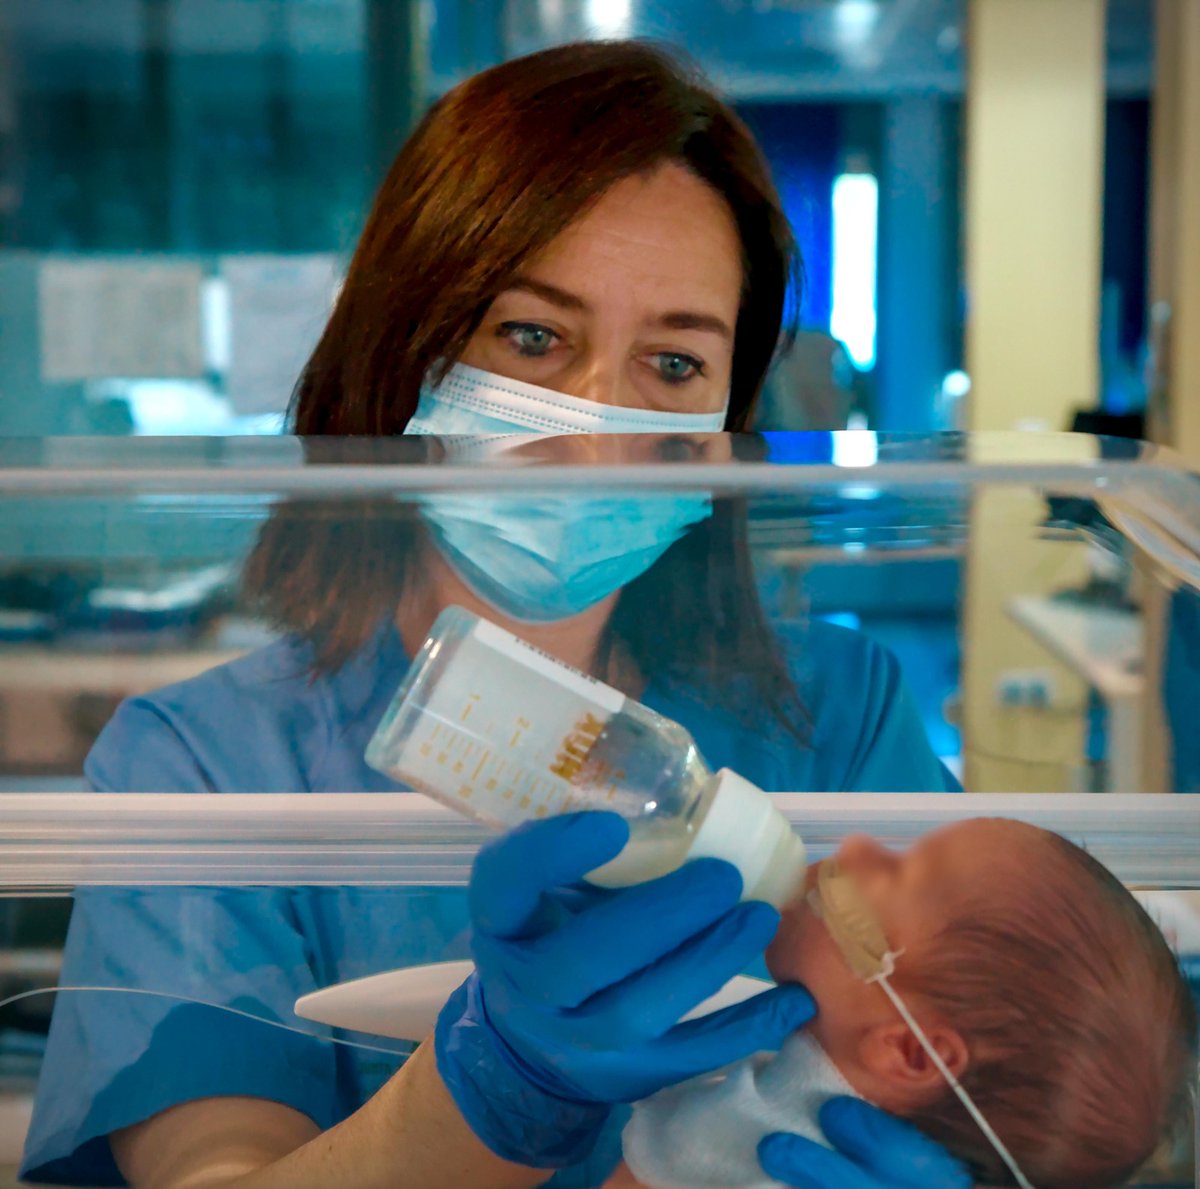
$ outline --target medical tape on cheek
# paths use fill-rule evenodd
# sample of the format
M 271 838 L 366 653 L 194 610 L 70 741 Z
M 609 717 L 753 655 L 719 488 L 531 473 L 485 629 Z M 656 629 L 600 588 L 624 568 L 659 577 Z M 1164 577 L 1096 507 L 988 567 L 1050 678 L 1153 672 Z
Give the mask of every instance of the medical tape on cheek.
M 834 859 L 826 859 L 818 866 L 816 887 L 807 896 L 809 906 L 824 924 L 852 971 L 866 983 L 879 985 L 943 1078 L 1010 1172 L 1020 1189 L 1034 1189 L 1011 1153 L 942 1058 L 891 982 L 897 960 L 905 951 L 891 949 L 877 914 L 852 877 Z

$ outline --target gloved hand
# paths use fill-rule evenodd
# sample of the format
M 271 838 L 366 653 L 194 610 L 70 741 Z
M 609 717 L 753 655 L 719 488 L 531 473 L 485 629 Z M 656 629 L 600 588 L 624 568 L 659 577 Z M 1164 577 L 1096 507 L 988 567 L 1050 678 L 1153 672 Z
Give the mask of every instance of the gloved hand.
M 613 813 L 581 813 L 527 824 L 482 848 L 474 866 L 469 895 L 476 973 L 457 991 L 440 1015 L 435 1039 L 439 1072 L 472 1130 L 499 1156 L 530 1167 L 558 1167 L 584 1158 L 594 1144 L 613 1103 L 634 1101 L 661 1088 L 779 1044 L 814 1015 L 812 1000 L 801 987 L 779 987 L 698 1020 L 675 1023 L 761 954 L 777 928 L 778 913 L 765 903 L 738 903 L 742 885 L 735 867 L 717 860 L 699 859 L 660 879 L 614 892 L 572 888 L 586 873 L 617 855 L 628 838 L 628 823 Z
M 833 1151 L 802 1137 L 780 1133 L 765 1137 L 758 1146 L 759 1158 L 766 1175 L 798 1189 L 971 1189 L 973 1181 L 966 1168 L 936 1143 L 907 1124 L 856 1098 L 832 1098 L 819 1109 L 819 1123 L 828 1141 L 838 1150 Z

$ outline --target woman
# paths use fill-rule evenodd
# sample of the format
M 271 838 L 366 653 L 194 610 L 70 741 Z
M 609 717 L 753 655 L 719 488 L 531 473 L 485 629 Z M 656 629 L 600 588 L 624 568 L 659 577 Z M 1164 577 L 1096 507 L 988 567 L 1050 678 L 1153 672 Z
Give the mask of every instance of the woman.
M 90 893 L 76 900 L 63 981 L 151 988 L 289 1021 L 293 999 L 314 987 L 382 969 L 464 955 L 469 931 L 479 971 L 444 1011 L 437 1040 L 403 1065 L 177 1002 L 64 996 L 56 1011 L 25 1162 L 30 1180 L 144 1186 L 527 1185 L 563 1167 L 554 1184 L 597 1184 L 613 1161 L 609 1105 L 778 1041 L 813 1011 L 802 989 L 781 987 L 729 1017 L 642 1034 L 647 973 L 670 978 L 676 1019 L 763 950 L 777 919 L 765 905 L 737 904 L 741 884 L 723 863 L 697 862 L 657 883 L 589 903 L 560 891 L 624 839 L 620 821 L 604 814 L 519 834 L 484 852 L 468 898 L 452 890 Z M 720 102 L 647 47 L 618 43 L 564 47 L 499 67 L 463 84 L 433 109 L 401 152 L 378 197 L 329 325 L 296 390 L 292 425 L 301 435 L 649 431 L 709 450 L 697 431 L 744 428 L 779 336 L 793 246 L 764 166 L 746 131 Z M 732 763 L 765 788 L 918 789 L 941 787 L 941 776 L 891 660 L 856 637 L 813 631 L 790 647 L 771 633 L 755 603 L 736 516 L 703 500 L 600 500 L 580 519 L 577 501 L 431 494 L 416 523 L 382 515 L 318 529 L 285 514 L 269 527 L 250 566 L 251 585 L 290 634 L 261 652 L 120 709 L 85 765 L 93 788 L 117 791 L 330 791 L 395 789 L 363 762 L 365 744 L 438 611 L 453 602 L 493 618 L 564 661 L 607 677 L 691 729 L 712 764 Z M 871 1141 L 841 1132 L 862 1185 L 939 1184 L 918 1144 L 914 1178 L 869 1179 L 868 1166 L 905 1168 L 908 1138 Z M 586 436 L 562 448 L 588 452 L 620 449 Z M 677 621 L 666 636 L 647 608 Z

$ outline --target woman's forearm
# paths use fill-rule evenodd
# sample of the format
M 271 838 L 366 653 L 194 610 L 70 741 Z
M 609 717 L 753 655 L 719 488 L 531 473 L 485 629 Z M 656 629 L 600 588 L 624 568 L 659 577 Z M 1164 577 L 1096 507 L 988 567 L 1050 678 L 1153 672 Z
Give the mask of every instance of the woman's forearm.
M 213 1098 L 182 1104 L 110 1136 L 112 1151 L 122 1173 L 134 1189 L 326 1189 L 330 1186 L 352 1186 L 356 1189 L 527 1189 L 549 1180 L 549 1171 L 521 1167 L 498 1158 L 471 1132 L 438 1073 L 432 1044 L 426 1041 L 377 1094 L 347 1120 L 323 1133 L 305 1116 L 278 1103 L 252 1098 Z
M 545 1183 L 551 1172 L 520 1167 L 499 1158 L 483 1145 L 466 1124 L 438 1073 L 432 1043 L 426 1041 L 376 1095 L 351 1117 L 268 1167 L 236 1180 L 229 1189 L 325 1189 L 331 1185 L 352 1185 L 360 1189 L 524 1189 Z

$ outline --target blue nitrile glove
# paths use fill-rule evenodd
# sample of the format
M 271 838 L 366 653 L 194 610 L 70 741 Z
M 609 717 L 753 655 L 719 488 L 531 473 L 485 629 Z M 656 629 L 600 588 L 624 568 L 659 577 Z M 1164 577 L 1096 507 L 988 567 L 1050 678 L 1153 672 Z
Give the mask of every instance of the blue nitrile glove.
M 613 813 L 581 813 L 529 823 L 483 847 L 473 868 L 469 897 L 477 971 L 458 989 L 439 1017 L 435 1038 L 438 1069 L 469 1126 L 494 1153 L 527 1167 L 561 1167 L 584 1159 L 594 1144 L 613 1104 L 642 1098 L 665 1086 L 772 1048 L 814 1015 L 813 1001 L 801 987 L 780 987 L 695 1021 L 675 1023 L 761 954 L 776 930 L 779 914 L 765 903 L 739 903 L 741 878 L 731 865 L 712 859 L 697 860 L 658 880 L 615 891 L 572 888 L 584 874 L 617 855 L 628 837 L 628 823 Z
M 780 1133 L 762 1139 L 758 1151 L 763 1170 L 769 1176 L 797 1189 L 970 1189 L 974 1182 L 967 1169 L 935 1142 L 903 1122 L 856 1098 L 840 1097 L 828 1100 L 819 1111 L 819 1122 L 827 1140 L 838 1150 L 833 1151 L 802 1137 Z

